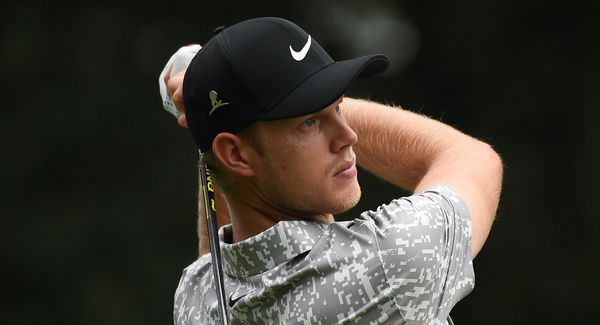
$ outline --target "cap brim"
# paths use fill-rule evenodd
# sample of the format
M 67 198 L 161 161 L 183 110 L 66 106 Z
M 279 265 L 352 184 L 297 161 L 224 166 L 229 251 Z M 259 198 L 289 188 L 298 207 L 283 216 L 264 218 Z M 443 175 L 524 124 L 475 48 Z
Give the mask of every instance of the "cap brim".
M 369 55 L 347 60 L 335 62 L 316 73 L 304 81 L 289 94 L 271 110 L 260 118 L 260 120 L 276 120 L 296 117 L 313 113 L 323 109 L 330 105 L 340 98 L 357 78 L 367 77 L 379 74 L 386 70 L 389 65 L 389 59 L 384 55 Z

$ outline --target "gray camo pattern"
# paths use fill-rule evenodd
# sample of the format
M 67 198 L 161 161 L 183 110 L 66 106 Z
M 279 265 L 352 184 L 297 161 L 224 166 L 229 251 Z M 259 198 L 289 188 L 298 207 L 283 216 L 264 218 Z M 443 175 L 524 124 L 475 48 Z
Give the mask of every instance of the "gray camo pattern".
M 453 306 L 474 288 L 474 274 L 471 259 L 471 222 L 466 205 L 459 195 L 447 187 L 437 186 L 417 195 L 397 199 L 372 211 L 363 212 L 359 218 L 345 222 L 323 223 L 300 221 L 284 221 L 249 239 L 233 244 L 222 242 L 226 232 L 231 232 L 228 225 L 219 230 L 227 293 L 231 324 L 452 324 L 449 314 Z M 174 324 L 220 324 L 211 266 L 210 254 L 206 254 L 185 269 L 175 294 Z

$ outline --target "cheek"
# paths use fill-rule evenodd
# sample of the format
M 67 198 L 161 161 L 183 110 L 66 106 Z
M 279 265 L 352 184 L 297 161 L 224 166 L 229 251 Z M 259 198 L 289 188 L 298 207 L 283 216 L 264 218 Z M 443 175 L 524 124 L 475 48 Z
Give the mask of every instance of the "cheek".
M 291 136 L 272 136 L 270 145 L 268 149 L 265 153 L 264 158 L 269 168 L 275 168 L 269 172 L 285 175 L 278 175 L 288 179 L 295 179 L 303 183 L 311 183 L 327 174 L 328 165 L 326 160 L 327 152 L 327 147 L 320 134 L 316 134 L 313 136 L 309 136 L 298 139 Z
M 279 179 L 283 180 L 287 183 L 293 183 L 300 187 L 309 186 L 314 186 L 322 181 L 326 169 L 318 155 L 313 153 L 308 152 L 304 149 L 300 150 L 293 150 L 287 149 L 278 153 L 277 158 L 270 161 L 269 163 L 272 173 L 277 175 Z

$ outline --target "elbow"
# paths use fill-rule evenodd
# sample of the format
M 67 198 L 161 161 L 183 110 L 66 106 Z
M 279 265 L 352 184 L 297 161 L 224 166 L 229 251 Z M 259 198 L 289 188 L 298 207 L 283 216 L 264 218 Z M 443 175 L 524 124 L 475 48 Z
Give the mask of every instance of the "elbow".
M 478 175 L 477 176 L 481 181 L 481 188 L 489 200 L 490 208 L 490 216 L 491 220 L 495 219 L 495 213 L 498 207 L 502 187 L 503 173 L 504 165 L 500 155 L 489 144 L 479 141 L 479 148 L 477 151 L 477 157 L 475 158 L 478 166 L 477 171 Z
M 485 142 L 472 138 L 468 140 L 461 143 L 462 144 L 454 148 L 453 153 L 459 153 L 459 156 L 454 156 L 457 161 L 462 161 L 462 168 L 470 170 L 469 174 L 474 177 L 474 179 L 484 180 L 493 184 L 500 184 L 502 180 L 503 170 L 503 163 L 499 154 L 494 150 L 492 146 Z
M 473 194 L 477 202 L 474 209 L 471 212 L 473 231 L 472 237 L 473 241 L 472 252 L 472 258 L 474 258 L 482 247 L 489 234 L 496 217 L 497 210 L 499 205 L 503 174 L 503 163 L 499 154 L 488 144 L 480 142 L 476 151 L 477 155 L 472 158 L 478 167 L 473 168 L 474 183 L 477 194 Z
M 499 154 L 493 149 L 491 145 L 480 141 L 480 147 L 481 145 L 480 153 L 482 162 L 486 169 L 486 174 L 490 177 L 490 181 L 498 183 L 498 186 L 501 186 L 502 179 L 504 166 L 501 158 Z

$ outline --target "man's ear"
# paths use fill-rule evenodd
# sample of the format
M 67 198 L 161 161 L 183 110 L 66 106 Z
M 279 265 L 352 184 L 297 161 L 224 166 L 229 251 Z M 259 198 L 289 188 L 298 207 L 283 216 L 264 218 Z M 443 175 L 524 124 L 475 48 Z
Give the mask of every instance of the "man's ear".
M 226 132 L 222 132 L 217 135 L 213 141 L 212 150 L 217 159 L 220 161 L 224 168 L 239 175 L 248 177 L 254 175 L 254 171 L 251 164 L 248 159 L 249 157 L 249 146 L 240 139 L 237 135 Z

